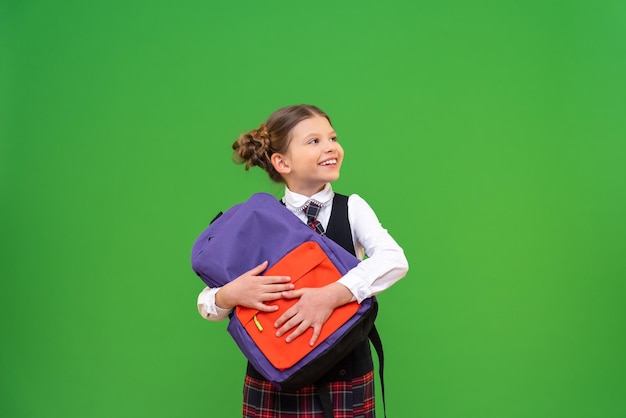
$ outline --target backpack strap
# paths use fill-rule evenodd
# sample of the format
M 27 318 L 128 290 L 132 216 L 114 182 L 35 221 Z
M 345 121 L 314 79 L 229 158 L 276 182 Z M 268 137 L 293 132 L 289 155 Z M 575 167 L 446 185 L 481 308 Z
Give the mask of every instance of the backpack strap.
M 383 416 L 386 418 L 386 403 L 385 399 L 384 376 L 384 356 L 382 342 L 379 334 L 375 324 L 374 324 L 368 336 L 377 353 L 379 361 L 379 375 L 380 379 L 382 396 L 383 404 Z

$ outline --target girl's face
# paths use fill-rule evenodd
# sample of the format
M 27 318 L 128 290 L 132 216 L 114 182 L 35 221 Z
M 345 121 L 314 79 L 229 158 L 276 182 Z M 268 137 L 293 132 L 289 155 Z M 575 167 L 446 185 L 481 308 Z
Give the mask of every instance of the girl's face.
M 337 141 L 337 136 L 333 128 L 327 119 L 321 116 L 315 116 L 301 121 L 292 129 L 290 142 L 286 152 L 283 156 L 285 170 L 282 174 L 289 189 L 297 193 L 310 196 L 323 189 L 327 183 L 337 180 L 339 176 L 344 153 L 343 149 Z

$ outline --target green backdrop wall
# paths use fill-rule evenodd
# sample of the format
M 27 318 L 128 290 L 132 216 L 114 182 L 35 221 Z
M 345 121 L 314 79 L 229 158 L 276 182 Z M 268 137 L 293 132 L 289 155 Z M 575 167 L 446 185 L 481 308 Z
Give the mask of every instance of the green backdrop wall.
M 626 3 L 620 0 L 488 1 L 445 0 L 368 2 L 347 1 L 303 3 L 290 1 L 62 1 L 5 1 L 0 7 L 0 219 L 2 343 L 0 365 L 0 417 L 239 417 L 245 361 L 225 331 L 226 324 L 203 321 L 194 305 L 202 284 L 190 268 L 190 245 L 215 214 L 257 191 L 282 192 L 259 171 L 247 172 L 230 161 L 230 144 L 242 132 L 258 126 L 276 107 L 312 102 L 330 113 L 347 155 L 336 191 L 362 194 L 405 250 L 411 266 L 408 276 L 381 296 L 380 329 L 385 343 L 388 416 L 398 418 L 626 417 L 626 303 L 626 196 Z

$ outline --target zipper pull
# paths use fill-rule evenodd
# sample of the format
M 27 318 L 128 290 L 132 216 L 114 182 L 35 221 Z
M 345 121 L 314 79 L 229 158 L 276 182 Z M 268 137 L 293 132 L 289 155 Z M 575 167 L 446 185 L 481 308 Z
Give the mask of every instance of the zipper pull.
M 253 319 L 256 326 L 261 333 L 263 330 L 263 328 L 261 324 L 258 320 L 256 315 L 254 315 Z

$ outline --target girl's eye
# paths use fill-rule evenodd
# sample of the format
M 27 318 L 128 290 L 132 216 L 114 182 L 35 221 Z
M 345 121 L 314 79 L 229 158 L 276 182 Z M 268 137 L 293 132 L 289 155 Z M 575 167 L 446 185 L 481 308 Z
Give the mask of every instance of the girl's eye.
M 315 138 L 312 139 L 308 142 L 311 144 L 315 144 L 319 142 L 319 139 Z
M 333 142 L 337 142 L 337 136 L 334 136 L 329 139 Z

